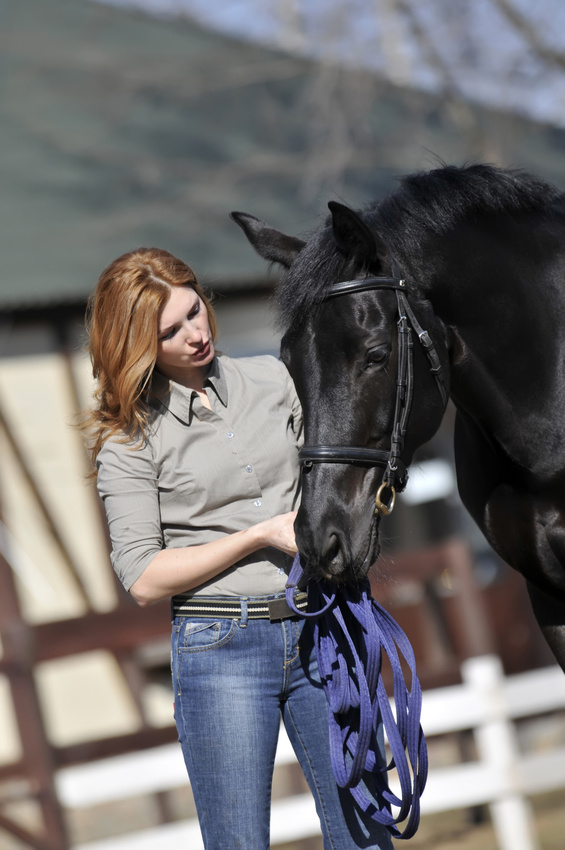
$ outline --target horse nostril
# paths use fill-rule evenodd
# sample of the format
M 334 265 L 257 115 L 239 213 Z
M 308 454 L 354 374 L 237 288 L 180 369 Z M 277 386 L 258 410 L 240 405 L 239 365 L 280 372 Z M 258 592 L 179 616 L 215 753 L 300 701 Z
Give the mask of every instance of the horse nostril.
M 334 532 L 329 535 L 327 540 L 327 544 L 323 553 L 323 557 L 328 566 L 341 568 L 340 560 L 341 550 L 341 545 L 340 540 L 337 534 Z

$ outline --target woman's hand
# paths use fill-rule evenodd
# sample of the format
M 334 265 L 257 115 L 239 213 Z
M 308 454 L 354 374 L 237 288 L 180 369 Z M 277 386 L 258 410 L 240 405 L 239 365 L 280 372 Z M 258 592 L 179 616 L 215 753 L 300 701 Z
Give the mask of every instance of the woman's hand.
M 297 549 L 294 531 L 294 522 L 298 512 L 294 511 L 276 516 L 259 524 L 254 528 L 260 532 L 265 542 L 265 546 L 272 546 L 292 556 L 296 555 Z
M 188 547 L 163 549 L 156 555 L 129 590 L 138 604 L 143 607 L 165 598 L 187 591 L 213 578 L 242 559 L 262 548 L 272 546 L 292 556 L 297 552 L 294 530 L 295 512 L 289 512 L 264 521 L 244 530 L 230 534 L 209 543 Z

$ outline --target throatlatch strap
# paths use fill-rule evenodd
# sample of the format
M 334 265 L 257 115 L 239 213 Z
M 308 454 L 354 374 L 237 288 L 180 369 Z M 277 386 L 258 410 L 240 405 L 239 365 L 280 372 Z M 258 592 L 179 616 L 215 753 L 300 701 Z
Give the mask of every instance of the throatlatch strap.
M 408 839 L 416 833 L 420 817 L 420 798 L 426 783 L 428 768 L 427 748 L 420 722 L 422 702 L 421 688 L 416 674 L 414 653 L 406 636 L 394 619 L 371 597 L 369 582 L 365 580 L 358 585 L 332 585 L 326 581 L 308 582 L 308 607 L 305 612 L 294 609 L 293 594 L 304 574 L 297 554 L 285 589 L 288 604 L 299 616 L 315 620 L 314 637 L 321 680 L 330 707 L 329 740 L 333 771 L 338 785 L 349 790 L 357 804 L 367 816 L 386 827 L 395 838 Z M 388 657 L 393 676 L 394 714 L 382 680 L 383 655 Z M 400 796 L 393 794 L 389 786 L 387 772 L 396 769 L 400 786 Z M 389 765 L 384 762 L 382 728 L 386 734 L 392 757 Z M 406 684 L 401 665 L 401 656 L 408 667 L 411 676 L 410 689 Z M 405 821 L 406 825 L 401 832 L 396 825 Z

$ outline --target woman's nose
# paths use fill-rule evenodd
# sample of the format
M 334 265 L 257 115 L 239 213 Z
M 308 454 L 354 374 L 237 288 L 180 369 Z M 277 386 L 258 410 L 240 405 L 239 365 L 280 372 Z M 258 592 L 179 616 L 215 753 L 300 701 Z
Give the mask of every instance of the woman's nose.
M 202 341 L 202 330 L 198 327 L 189 322 L 186 327 L 186 336 L 188 340 L 192 343 L 194 342 L 198 343 Z

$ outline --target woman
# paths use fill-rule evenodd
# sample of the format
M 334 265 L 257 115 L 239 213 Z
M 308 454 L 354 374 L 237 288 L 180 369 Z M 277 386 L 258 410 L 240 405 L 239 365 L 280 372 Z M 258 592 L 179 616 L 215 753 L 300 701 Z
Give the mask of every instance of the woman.
M 315 798 L 326 848 L 391 847 L 388 832 L 377 826 L 370 838 L 351 812 L 344 814 L 329 761 L 326 699 L 319 683 L 309 625 L 292 614 L 284 598 L 285 576 L 296 550 L 293 526 L 299 495 L 298 449 L 301 436 L 301 410 L 290 376 L 281 362 L 270 356 L 232 359 L 215 351 L 216 317 L 190 268 L 164 250 L 143 248 L 120 257 L 103 272 L 89 306 L 90 350 L 96 384 L 96 405 L 89 418 L 94 462 L 110 528 L 113 565 L 126 589 L 141 606 L 172 597 L 172 664 L 176 722 L 207 850 L 263 850 L 269 846 L 270 793 L 276 745 L 281 716 Z M 297 593 L 296 605 L 306 607 L 306 594 Z

